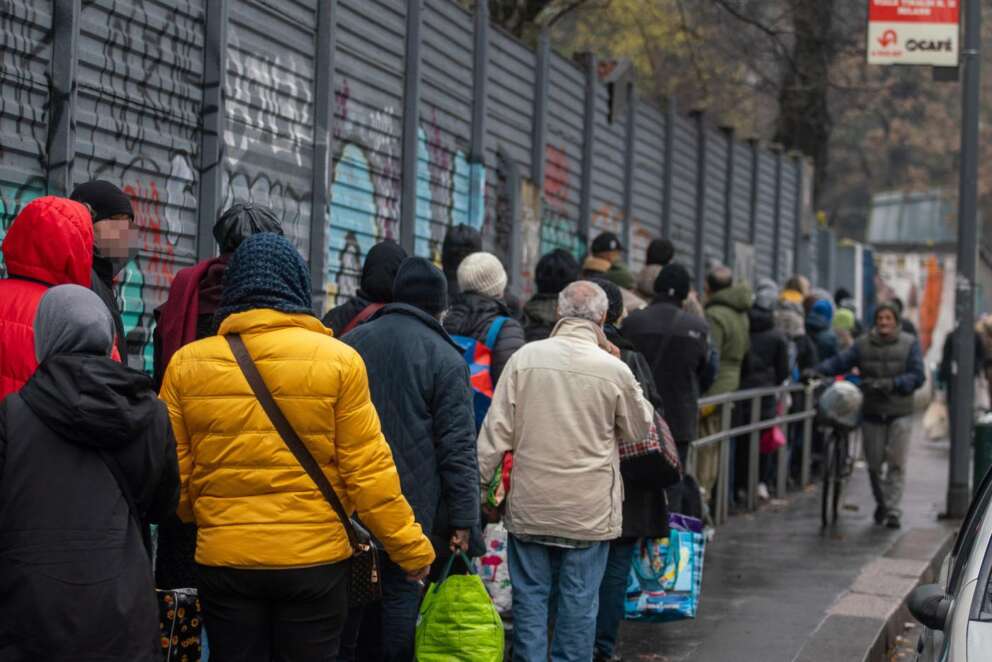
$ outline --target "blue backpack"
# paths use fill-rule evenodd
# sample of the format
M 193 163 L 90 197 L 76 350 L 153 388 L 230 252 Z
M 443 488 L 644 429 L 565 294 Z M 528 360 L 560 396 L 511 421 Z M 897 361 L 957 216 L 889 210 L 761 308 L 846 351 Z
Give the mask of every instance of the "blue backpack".
M 497 317 L 491 324 L 484 343 L 480 342 L 476 339 L 468 336 L 452 335 L 452 340 L 462 349 L 463 357 L 470 367 L 470 381 L 473 392 L 474 407 L 476 422 L 476 430 L 480 429 L 491 404 L 494 386 L 491 373 L 492 353 L 496 341 L 503 326 L 509 318 L 505 317 Z

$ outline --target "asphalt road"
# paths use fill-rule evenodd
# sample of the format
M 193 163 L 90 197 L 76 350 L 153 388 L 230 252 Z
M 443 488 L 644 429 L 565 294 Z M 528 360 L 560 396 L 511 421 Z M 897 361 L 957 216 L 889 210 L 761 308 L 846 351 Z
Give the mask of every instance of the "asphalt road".
M 903 532 L 912 527 L 931 528 L 945 526 L 935 519 L 944 505 L 947 476 L 947 442 L 937 444 L 923 440 L 919 427 L 911 449 L 905 498 L 903 531 L 892 531 L 875 525 L 872 519 L 874 506 L 865 468 L 859 467 L 848 483 L 841 520 L 836 529 L 821 532 L 818 489 L 811 489 L 752 514 L 738 515 L 720 528 L 706 553 L 700 609 L 696 620 L 662 624 L 626 622 L 622 628 L 620 652 L 625 660 L 727 662 L 745 660 L 766 662 L 793 661 L 823 620 L 827 611 L 854 582 L 862 568 L 883 554 Z

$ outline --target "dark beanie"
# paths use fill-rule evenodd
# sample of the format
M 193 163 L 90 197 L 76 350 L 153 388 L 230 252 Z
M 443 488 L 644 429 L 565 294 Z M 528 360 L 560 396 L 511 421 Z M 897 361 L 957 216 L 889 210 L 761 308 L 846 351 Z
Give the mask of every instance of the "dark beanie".
M 135 215 L 128 195 L 115 185 L 107 181 L 101 180 L 94 180 L 78 185 L 69 196 L 72 200 L 89 205 L 93 210 L 93 221 L 97 222 L 119 214 L 124 214 L 133 219 Z
M 664 239 L 655 239 L 650 242 L 647 250 L 646 261 L 646 265 L 657 265 L 664 266 L 669 264 L 674 257 L 674 247 L 671 241 Z
M 381 303 L 388 303 L 393 301 L 393 285 L 398 269 L 407 256 L 405 250 L 396 242 L 392 240 L 384 240 L 371 248 L 366 257 L 363 267 L 361 278 L 361 290 L 372 302 Z
M 268 207 L 249 202 L 240 202 L 234 204 L 221 214 L 213 228 L 213 235 L 217 242 L 222 254 L 233 253 L 247 237 L 264 232 L 274 233 L 280 235 L 284 234 L 279 220 L 276 216 Z
M 482 251 L 482 239 L 479 231 L 466 224 L 459 224 L 449 228 L 442 242 L 441 261 L 445 273 L 455 275 L 459 266 L 464 258 L 471 254 Z
M 894 316 L 898 324 L 901 319 L 901 309 L 895 301 L 884 301 L 877 304 L 874 313 L 874 319 L 877 321 L 878 316 L 881 311 L 886 310 L 890 311 Z
M 436 315 L 447 308 L 447 281 L 443 273 L 434 266 L 429 259 L 418 257 L 408 257 L 402 263 L 397 272 L 393 287 L 393 301 L 414 306 L 432 315 Z
M 284 237 L 273 233 L 260 233 L 245 239 L 234 253 L 224 275 L 224 287 L 220 305 L 214 317 L 218 324 L 230 314 L 256 309 L 273 309 L 288 313 L 312 313 L 310 271 L 302 256 L 290 241 Z
M 605 324 L 615 324 L 621 318 L 624 308 L 623 296 L 619 287 L 612 282 L 604 278 L 598 277 L 588 279 L 603 289 L 608 299 L 608 306 Z
M 545 294 L 557 294 L 570 284 L 579 278 L 580 266 L 575 257 L 567 250 L 559 248 L 541 257 L 536 266 L 535 279 L 538 293 Z
M 686 267 L 678 263 L 671 263 L 663 267 L 656 280 L 654 285 L 654 289 L 657 294 L 664 295 L 678 302 L 682 302 L 687 298 L 691 284 L 691 277 L 689 272 Z

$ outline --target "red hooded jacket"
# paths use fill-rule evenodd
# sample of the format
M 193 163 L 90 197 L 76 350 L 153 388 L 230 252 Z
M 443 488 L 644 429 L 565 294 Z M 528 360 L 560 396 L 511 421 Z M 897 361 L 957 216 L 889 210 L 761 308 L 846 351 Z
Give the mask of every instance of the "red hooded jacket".
M 35 355 L 33 323 L 38 305 L 46 290 L 51 286 L 73 283 L 89 288 L 91 284 L 93 245 L 93 228 L 90 214 L 84 205 L 65 198 L 46 196 L 30 202 L 14 220 L 2 244 L 2 251 L 9 278 L 0 281 L 0 400 L 10 393 L 20 389 L 38 367 Z

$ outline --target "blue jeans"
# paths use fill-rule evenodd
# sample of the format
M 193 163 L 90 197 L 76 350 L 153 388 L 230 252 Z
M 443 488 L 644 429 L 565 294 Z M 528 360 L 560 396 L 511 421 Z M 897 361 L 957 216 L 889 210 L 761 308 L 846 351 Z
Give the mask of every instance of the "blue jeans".
M 520 541 L 511 534 L 509 538 L 508 560 L 510 577 L 513 588 L 513 659 L 517 662 L 548 662 L 548 637 L 551 594 L 556 594 L 556 619 L 551 646 L 551 662 L 588 662 L 592 659 L 600 590 L 609 552 L 609 542 L 596 543 L 585 549 L 567 549 Z
M 595 652 L 606 658 L 613 656 L 616 645 L 620 626 L 625 614 L 626 589 L 636 540 L 611 542 L 605 573 L 599 591 L 599 607 L 596 626 Z

